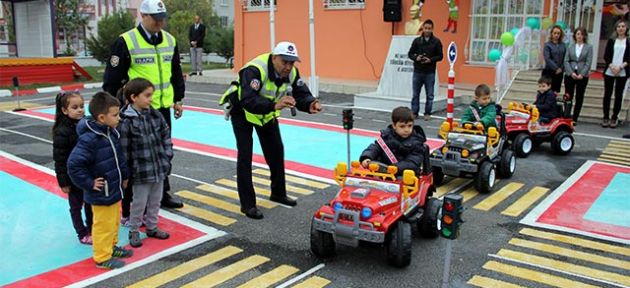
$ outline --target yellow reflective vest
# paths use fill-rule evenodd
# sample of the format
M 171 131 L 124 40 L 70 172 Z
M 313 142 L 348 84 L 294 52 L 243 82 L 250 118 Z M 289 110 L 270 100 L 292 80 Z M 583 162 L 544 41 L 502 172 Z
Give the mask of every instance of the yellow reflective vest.
M 297 71 L 295 67 L 293 67 L 289 75 L 290 83 L 283 83 L 279 88 L 275 83 L 269 79 L 268 74 L 269 69 L 268 64 L 270 53 L 266 53 L 258 56 L 246 64 L 241 70 L 251 66 L 255 67 L 259 70 L 261 77 L 261 87 L 258 93 L 261 96 L 266 98 L 275 103 L 286 93 L 287 87 L 293 83 L 297 76 Z M 243 107 L 244 113 L 247 121 L 258 126 L 262 126 L 272 120 L 280 116 L 281 112 L 279 109 L 266 114 L 256 114 L 249 112 Z M 239 72 L 239 77 L 224 93 L 219 103 L 221 105 L 228 101 L 229 95 L 237 91 L 238 91 L 238 100 L 241 101 L 240 76 Z
M 131 80 L 135 78 L 141 77 L 150 81 L 155 87 L 151 105 L 155 109 L 171 107 L 174 101 L 174 89 L 170 82 L 172 74 L 172 62 L 175 52 L 176 39 L 166 31 L 161 31 L 163 41 L 157 45 L 153 45 L 147 42 L 141 34 L 142 32 L 135 28 L 120 35 L 124 39 L 130 55 L 130 67 L 128 71 L 128 78 Z

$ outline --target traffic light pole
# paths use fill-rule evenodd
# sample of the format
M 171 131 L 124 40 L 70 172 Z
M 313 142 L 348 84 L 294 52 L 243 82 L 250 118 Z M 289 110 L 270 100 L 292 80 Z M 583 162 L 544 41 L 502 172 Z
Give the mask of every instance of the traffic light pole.
M 351 162 L 350 139 L 350 131 L 353 127 L 353 113 L 352 109 L 344 109 L 342 112 L 342 117 L 343 127 L 346 131 L 347 139 L 347 163 L 350 164 Z
M 347 162 L 349 166 L 351 162 L 351 156 L 350 139 L 350 130 L 346 130 L 347 138 Z
M 443 273 L 442 288 L 448 288 L 449 286 L 450 265 L 451 264 L 452 244 L 452 240 L 447 240 L 445 256 L 445 260 L 444 264 Z

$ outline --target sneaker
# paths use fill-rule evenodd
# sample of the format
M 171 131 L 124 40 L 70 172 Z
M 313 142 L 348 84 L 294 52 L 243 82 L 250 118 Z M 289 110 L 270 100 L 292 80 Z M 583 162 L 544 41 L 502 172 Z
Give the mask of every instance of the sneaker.
M 600 127 L 607 128 L 609 125 L 609 120 L 607 119 L 603 119 L 600 125 L 602 126 Z
M 79 240 L 81 244 L 92 245 L 93 243 L 93 241 L 91 235 L 88 235 L 84 236 Z
M 122 258 L 128 258 L 132 256 L 133 256 L 133 250 L 127 249 L 122 248 L 117 246 L 113 246 L 113 251 L 112 255 L 113 257 Z
M 424 114 L 424 121 L 428 121 L 431 120 L 431 114 Z
M 130 231 L 129 234 L 129 243 L 132 247 L 137 248 L 142 246 L 142 239 L 141 239 L 139 231 Z
M 161 239 L 162 240 L 167 239 L 170 237 L 169 233 L 168 233 L 157 228 L 152 230 L 147 229 L 146 232 L 147 236 L 153 238 Z
M 122 226 L 126 227 L 130 227 L 130 221 L 129 217 L 122 217 L 120 223 Z
M 102 269 L 113 269 L 122 268 L 125 264 L 125 262 L 112 258 L 109 259 L 109 260 L 99 263 L 96 264 L 96 267 Z
M 614 129 L 615 128 L 616 128 L 618 124 L 618 120 L 616 119 L 612 119 L 610 122 L 609 127 Z

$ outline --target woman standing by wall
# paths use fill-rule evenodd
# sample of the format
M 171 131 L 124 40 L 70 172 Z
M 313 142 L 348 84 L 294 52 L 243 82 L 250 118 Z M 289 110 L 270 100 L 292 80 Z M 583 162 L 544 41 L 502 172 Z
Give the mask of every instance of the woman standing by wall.
M 573 33 L 573 38 L 575 42 L 570 45 L 566 51 L 564 58 L 564 75 L 565 93 L 569 94 L 574 100 L 573 120 L 575 125 L 578 121 L 584 98 L 586 88 L 589 80 L 590 68 L 592 61 L 593 50 L 591 45 L 586 43 L 587 39 L 587 30 L 583 27 L 577 27 Z
M 556 25 L 551 28 L 549 41 L 546 42 L 544 46 L 544 54 L 545 66 L 542 72 L 542 76 L 546 76 L 552 79 L 552 90 L 559 94 L 563 77 L 564 58 L 566 50 L 565 44 L 561 41 L 564 39 L 564 33 L 561 27 Z
M 606 69 L 604 75 L 603 119 L 601 125 L 603 127 L 616 128 L 618 121 L 618 117 L 621 107 L 626 81 L 630 72 L 630 67 L 628 67 L 630 60 L 630 43 L 627 38 L 628 34 L 628 30 L 627 23 L 623 20 L 619 20 L 615 25 L 616 37 L 608 40 L 605 50 L 604 57 L 606 64 Z M 614 86 L 615 98 L 612 117 L 610 118 L 609 111 L 613 88 Z

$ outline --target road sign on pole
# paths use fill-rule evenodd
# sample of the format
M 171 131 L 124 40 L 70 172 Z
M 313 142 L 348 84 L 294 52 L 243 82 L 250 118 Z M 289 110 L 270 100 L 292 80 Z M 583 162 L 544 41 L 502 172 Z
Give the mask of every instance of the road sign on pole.
M 448 55 L 447 55 L 449 63 L 450 63 L 452 69 L 452 67 L 457 59 L 457 48 L 455 42 L 450 42 L 450 43 L 447 50 Z

